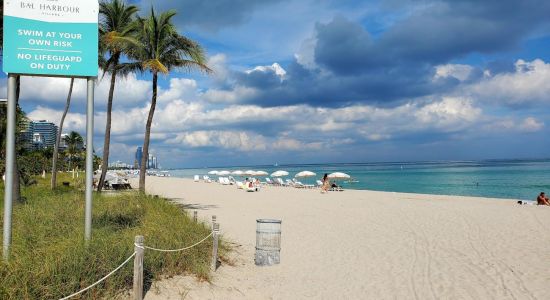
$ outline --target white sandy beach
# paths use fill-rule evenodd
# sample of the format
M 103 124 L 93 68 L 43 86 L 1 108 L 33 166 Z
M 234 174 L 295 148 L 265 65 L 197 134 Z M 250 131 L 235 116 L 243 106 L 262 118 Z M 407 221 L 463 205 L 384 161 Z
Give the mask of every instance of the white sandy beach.
M 231 186 L 225 186 L 215 183 L 194 182 L 190 179 L 147 177 L 147 192 L 172 198 L 198 212 L 201 219 L 210 221 L 211 215 L 217 215 L 223 236 L 235 243 L 234 267 L 223 263 L 214 275 L 212 284 L 200 282 L 191 277 L 178 277 L 156 282 L 144 299 L 406 299 L 550 299 L 550 207 L 519 205 L 510 200 L 349 190 L 322 194 L 317 190 L 276 187 L 268 187 L 256 193 L 248 193 Z M 282 220 L 281 264 L 267 267 L 254 266 L 256 218 L 274 218 Z

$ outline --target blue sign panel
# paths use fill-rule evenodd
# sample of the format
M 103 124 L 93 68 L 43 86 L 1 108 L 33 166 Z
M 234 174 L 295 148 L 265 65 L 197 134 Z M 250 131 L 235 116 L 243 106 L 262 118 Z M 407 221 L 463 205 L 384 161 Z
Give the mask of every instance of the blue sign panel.
M 98 76 L 98 5 L 97 0 L 58 0 L 54 1 L 48 0 L 11 0 L 5 1 L 4 18 L 4 44 L 3 71 L 7 73 L 84 77 Z

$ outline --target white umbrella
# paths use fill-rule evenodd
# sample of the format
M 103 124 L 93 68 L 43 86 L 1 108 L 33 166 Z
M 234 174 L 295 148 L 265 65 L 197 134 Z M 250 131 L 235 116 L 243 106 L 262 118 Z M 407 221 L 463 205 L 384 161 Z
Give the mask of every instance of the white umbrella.
M 208 174 L 211 175 L 216 175 L 220 172 L 216 170 L 211 170 L 213 171 L 209 171 Z
M 269 174 L 265 171 L 256 171 L 254 175 L 255 176 L 265 176 Z
M 287 176 L 290 174 L 286 171 L 282 170 L 279 170 L 271 174 L 271 177 L 280 177 Z
M 297 178 L 306 177 L 311 177 L 316 176 L 316 173 L 309 171 L 302 171 L 298 173 L 293 177 Z
M 328 178 L 333 179 L 349 179 L 350 177 L 351 176 L 345 173 L 339 172 L 335 172 L 328 175 Z
M 255 175 L 255 171 L 253 170 L 247 170 L 243 173 L 246 175 Z
M 222 170 L 224 171 L 220 171 L 216 174 L 218 175 L 221 176 L 226 176 L 231 174 L 232 173 L 226 170 Z
M 241 176 L 245 173 L 241 170 L 237 170 L 230 173 L 233 175 L 240 176 Z

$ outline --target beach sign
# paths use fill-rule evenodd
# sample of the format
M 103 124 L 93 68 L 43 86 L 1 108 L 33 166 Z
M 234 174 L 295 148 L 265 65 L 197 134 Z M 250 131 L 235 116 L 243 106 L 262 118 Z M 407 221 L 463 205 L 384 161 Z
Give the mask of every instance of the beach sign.
M 98 17 L 99 5 L 97 0 L 4 0 L 3 72 L 7 73 L 35 75 L 78 77 L 96 77 L 98 72 Z

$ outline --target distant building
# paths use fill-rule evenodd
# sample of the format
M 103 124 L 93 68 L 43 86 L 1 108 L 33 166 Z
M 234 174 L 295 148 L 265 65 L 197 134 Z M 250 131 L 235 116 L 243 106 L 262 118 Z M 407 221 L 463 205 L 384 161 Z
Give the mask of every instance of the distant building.
M 143 155 L 142 147 L 140 147 L 138 146 L 135 153 L 135 157 L 134 166 L 136 169 L 141 168 L 141 163 Z
M 54 123 L 44 120 L 36 121 L 32 121 L 28 119 L 24 119 L 19 122 L 20 132 L 19 138 L 20 138 L 24 148 L 28 150 L 38 150 L 48 148 L 53 148 L 55 144 L 58 128 Z

